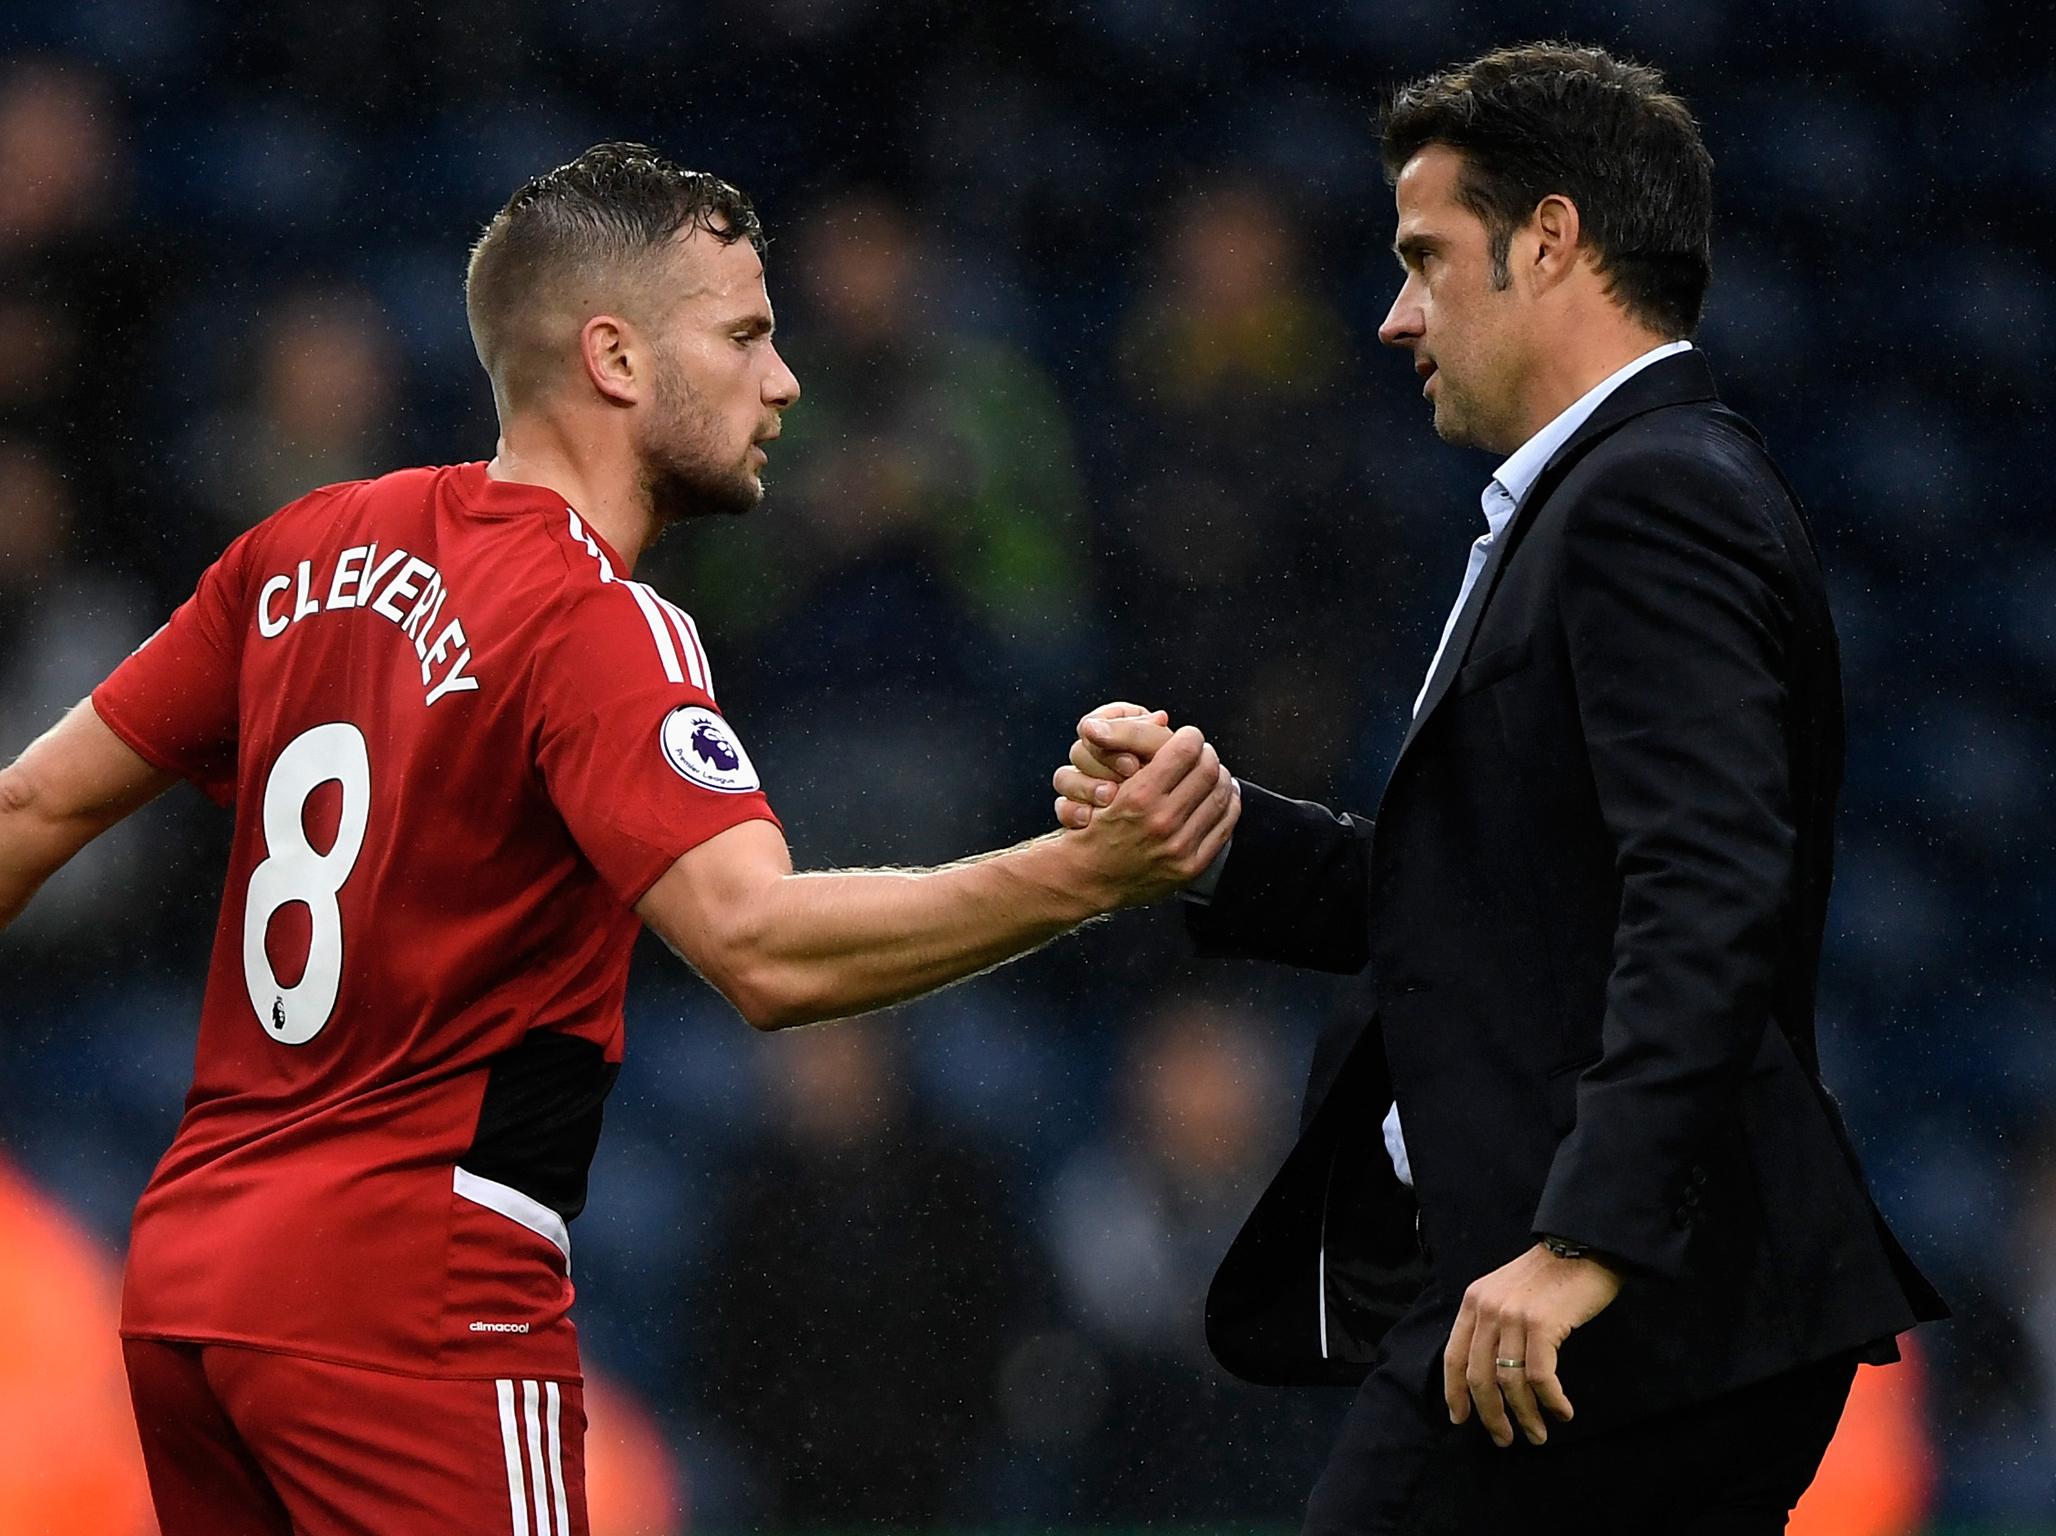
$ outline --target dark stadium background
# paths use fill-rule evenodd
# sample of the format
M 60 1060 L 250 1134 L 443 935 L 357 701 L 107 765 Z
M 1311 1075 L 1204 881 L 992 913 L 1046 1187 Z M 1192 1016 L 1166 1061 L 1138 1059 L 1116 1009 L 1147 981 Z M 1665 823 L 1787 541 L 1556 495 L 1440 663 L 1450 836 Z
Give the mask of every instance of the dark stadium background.
M 402 464 L 489 456 L 493 418 L 462 322 L 464 248 L 515 183 L 604 137 L 642 138 L 743 185 L 765 215 L 782 348 L 805 386 L 754 519 L 674 533 L 645 572 L 701 621 L 722 691 L 805 864 L 935 861 L 1036 834 L 1049 820 L 1048 778 L 1083 708 L 1129 696 L 1198 722 L 1247 776 L 1368 810 L 1474 533 L 1488 459 L 1435 442 L 1409 368 L 1373 336 L 1396 282 L 1370 117 L 1380 87 L 1496 42 L 1556 32 L 1659 62 L 1700 111 L 1718 167 L 1717 280 L 1702 338 L 1730 401 L 1758 420 L 1818 521 L 1845 645 L 1851 740 L 1822 1018 L 1826 1059 L 1888 1213 L 1959 1310 L 1895 1388 L 1932 1446 L 1932 1487 L 1896 1455 L 1871 1472 L 1929 1517 L 1838 1530 L 2029 1531 L 2056 1504 L 2056 1010 L 2048 964 L 2056 577 L 2044 371 L 2055 338 L 2056 28 L 2045 8 L 1900 0 L 1502 4 L 1393 0 L 948 4 L 938 0 L 484 0 L 432 8 L 325 0 L 24 0 L 0 12 L 0 751 L 13 753 L 155 626 L 231 534 L 306 487 Z M 1311 1033 L 1349 989 L 1312 977 L 1192 963 L 1169 911 L 1119 917 L 998 975 L 864 1024 L 760 1039 L 655 947 L 637 963 L 626 1065 L 575 1242 L 583 1340 L 625 1406 L 593 1429 L 677 1470 L 622 1474 L 633 1509 L 605 1528 L 744 1529 L 1290 1525 L 1342 1400 L 1236 1387 L 1204 1357 L 1197 1298 L 1286 1135 Z M 221 818 L 180 790 L 65 876 L 0 944 L 0 1149 L 114 1255 L 133 1198 L 176 1122 L 225 839 Z

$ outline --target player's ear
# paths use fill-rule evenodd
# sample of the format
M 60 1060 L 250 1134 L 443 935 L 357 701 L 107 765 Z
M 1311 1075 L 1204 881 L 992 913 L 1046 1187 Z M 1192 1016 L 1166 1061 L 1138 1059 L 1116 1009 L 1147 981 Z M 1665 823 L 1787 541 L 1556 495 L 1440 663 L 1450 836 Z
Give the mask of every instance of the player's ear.
M 636 404 L 640 398 L 644 381 L 638 355 L 640 349 L 632 344 L 632 332 L 627 322 L 615 316 L 599 315 L 586 320 L 579 337 L 582 364 L 589 383 L 608 402 L 625 406 Z

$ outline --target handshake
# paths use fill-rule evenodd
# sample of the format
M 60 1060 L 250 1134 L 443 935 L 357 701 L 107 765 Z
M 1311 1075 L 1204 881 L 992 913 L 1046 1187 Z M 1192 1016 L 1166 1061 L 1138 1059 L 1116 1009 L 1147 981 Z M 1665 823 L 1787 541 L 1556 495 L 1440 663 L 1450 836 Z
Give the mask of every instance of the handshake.
M 1197 728 L 1188 725 L 1172 731 L 1166 713 L 1117 702 L 1100 706 L 1082 720 L 1067 763 L 1053 774 L 1060 846 L 1083 863 L 1086 881 L 1104 909 L 1146 904 L 1187 886 L 1204 874 L 1229 843 L 1240 809 L 1239 787 Z

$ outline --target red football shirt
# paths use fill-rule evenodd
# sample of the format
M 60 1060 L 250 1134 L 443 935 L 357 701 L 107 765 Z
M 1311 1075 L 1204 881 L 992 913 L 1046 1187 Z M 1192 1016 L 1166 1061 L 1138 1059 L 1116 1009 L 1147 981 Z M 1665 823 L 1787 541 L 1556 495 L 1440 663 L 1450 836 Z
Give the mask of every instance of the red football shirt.
M 125 1293 L 125 1334 L 230 1342 L 409 1372 L 492 1377 L 577 1374 L 567 1221 L 580 1208 L 602 1101 L 623 1053 L 622 999 L 638 923 L 630 908 L 681 853 L 743 820 L 773 817 L 747 755 L 720 714 L 693 621 L 639 582 L 561 498 L 541 488 L 493 481 L 477 463 L 325 488 L 287 507 L 232 544 L 170 621 L 93 694 L 98 715 L 140 754 L 238 813 L 185 1117 L 136 1210 Z

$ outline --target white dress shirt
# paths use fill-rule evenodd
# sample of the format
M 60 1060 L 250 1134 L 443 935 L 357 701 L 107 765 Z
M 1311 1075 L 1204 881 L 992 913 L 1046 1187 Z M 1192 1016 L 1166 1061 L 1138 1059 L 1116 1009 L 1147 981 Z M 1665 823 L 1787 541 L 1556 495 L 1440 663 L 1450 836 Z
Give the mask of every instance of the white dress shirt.
M 1520 506 L 1552 458 L 1617 388 L 1643 369 L 1667 357 L 1689 350 L 1692 343 L 1682 340 L 1652 348 L 1600 381 L 1509 456 L 1498 468 L 1480 497 L 1488 529 L 1471 547 L 1461 587 L 1443 627 L 1439 642 L 1412 709 L 1418 713 L 1458 618 L 1483 569 L 1494 542 L 1505 534 Z M 1383 1140 L 1397 1177 L 1410 1188 L 1413 1180 L 1396 1102 L 1383 1121 Z

